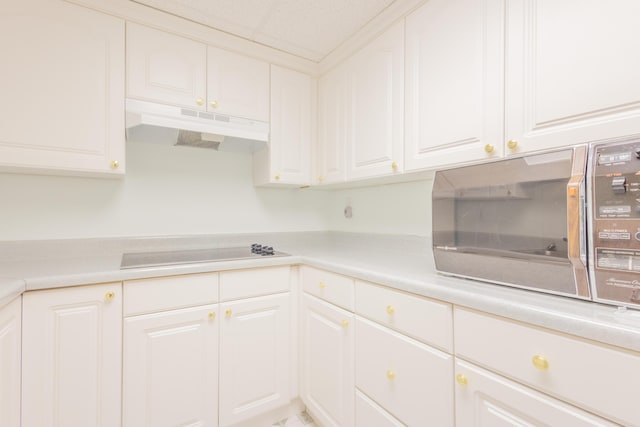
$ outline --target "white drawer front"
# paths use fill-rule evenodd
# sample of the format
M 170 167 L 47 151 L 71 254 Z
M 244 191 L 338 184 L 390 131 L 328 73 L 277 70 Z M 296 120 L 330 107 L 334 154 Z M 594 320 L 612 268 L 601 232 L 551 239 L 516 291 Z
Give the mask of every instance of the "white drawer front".
M 354 311 L 354 280 L 349 277 L 310 267 L 303 267 L 301 271 L 303 287 L 304 291 L 317 297 L 337 305 L 350 311 Z
M 204 273 L 198 274 L 124 281 L 124 295 L 123 306 L 124 316 L 128 316 L 175 309 L 214 303 L 218 301 L 218 273 Z
M 356 280 L 355 288 L 356 300 L 356 313 L 424 342 L 438 347 L 448 352 L 452 352 L 452 308 L 449 304 L 411 295 L 372 284 Z
M 445 353 L 374 323 L 356 316 L 356 387 L 399 420 L 409 426 L 453 426 L 453 357 Z
M 360 391 L 356 389 L 355 397 L 356 427 L 405 427 L 405 425 L 400 422 L 379 406 Z
M 266 295 L 290 291 L 290 266 L 281 266 L 279 267 L 261 268 L 220 272 L 220 301 L 226 301 L 256 296 Z
M 456 308 L 454 314 L 456 355 L 470 360 L 550 394 L 627 426 L 640 426 L 640 413 L 637 408 L 638 385 L 640 381 L 640 354 L 621 351 L 537 328 L 462 309 Z

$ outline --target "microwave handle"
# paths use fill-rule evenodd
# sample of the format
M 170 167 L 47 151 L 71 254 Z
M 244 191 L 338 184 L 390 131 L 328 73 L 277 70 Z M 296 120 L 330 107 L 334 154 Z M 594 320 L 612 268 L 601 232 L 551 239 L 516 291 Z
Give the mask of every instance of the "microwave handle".
M 567 185 L 567 218 L 568 234 L 567 238 L 568 250 L 568 257 L 573 267 L 574 275 L 576 280 L 577 294 L 588 298 L 590 294 L 589 290 L 587 268 L 586 232 L 585 225 L 585 191 L 584 174 L 572 176 Z

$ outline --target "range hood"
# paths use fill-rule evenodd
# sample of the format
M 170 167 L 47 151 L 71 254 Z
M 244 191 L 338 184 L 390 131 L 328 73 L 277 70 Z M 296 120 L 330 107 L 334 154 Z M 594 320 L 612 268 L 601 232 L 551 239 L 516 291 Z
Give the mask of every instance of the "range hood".
M 171 145 L 214 149 L 220 151 L 252 152 L 265 148 L 269 138 L 269 123 L 226 115 L 131 99 L 126 99 L 126 124 L 128 141 L 140 141 Z

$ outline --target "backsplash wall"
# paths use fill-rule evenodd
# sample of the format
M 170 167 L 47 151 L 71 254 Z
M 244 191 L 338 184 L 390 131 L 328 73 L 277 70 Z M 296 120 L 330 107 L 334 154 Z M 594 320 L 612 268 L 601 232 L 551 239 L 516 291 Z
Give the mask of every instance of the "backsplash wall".
M 11 174 L 0 174 L 0 241 L 103 237 L 330 230 L 390 234 L 430 235 L 430 182 L 426 181 L 343 190 L 281 189 L 253 187 L 251 156 L 245 153 L 222 153 L 198 149 L 169 147 L 138 142 L 127 144 L 127 172 L 125 178 L 119 180 Z M 343 211 L 346 199 L 352 203 L 353 217 L 349 220 L 344 218 Z

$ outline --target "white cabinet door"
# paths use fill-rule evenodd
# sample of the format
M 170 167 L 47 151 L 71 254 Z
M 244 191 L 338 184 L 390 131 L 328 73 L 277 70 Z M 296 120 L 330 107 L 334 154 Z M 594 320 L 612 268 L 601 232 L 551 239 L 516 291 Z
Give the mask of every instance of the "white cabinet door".
M 61 1 L 41 0 L 24 0 L 15 2 L 4 2 L 0 10 L 0 94 L 0 169 L 6 171 L 63 174 L 120 175 L 125 172 L 124 100 L 124 20 Z
M 347 112 L 346 105 L 347 97 L 346 76 L 344 66 L 339 66 L 320 78 L 318 84 L 318 138 L 316 146 L 316 161 L 317 173 L 313 180 L 313 184 L 327 184 L 345 181 L 346 143 L 346 116 Z
M 406 18 L 405 147 L 405 170 L 416 170 L 430 167 L 476 160 L 503 155 L 503 36 L 504 0 L 431 0 Z
M 206 84 L 207 46 L 201 43 L 161 31 L 133 23 L 127 23 L 127 97 L 202 110 L 206 109 Z
M 209 46 L 207 50 L 207 109 L 223 114 L 266 122 L 269 122 L 269 64 L 263 61 Z
M 455 393 L 456 409 L 456 427 L 506 427 L 539 426 L 585 427 L 591 426 L 610 427 L 618 425 L 610 422 L 548 396 L 489 372 L 469 363 L 458 360 L 456 364 L 456 376 L 457 384 Z
M 640 13 L 640 3 L 636 0 L 621 0 L 614 2 L 599 0 L 586 2 L 579 0 L 556 1 L 552 0 L 509 0 L 507 9 L 506 86 L 506 139 L 514 141 L 507 154 L 550 148 L 640 132 L 640 88 L 637 71 L 640 67 L 640 27 L 636 24 Z
M 348 60 L 347 68 L 348 100 L 348 131 L 347 176 L 348 180 L 377 176 L 387 175 L 402 171 L 403 156 L 404 50 L 404 23 L 400 22 L 370 43 Z
M 23 295 L 22 421 L 22 427 L 71 426 L 118 426 L 121 422 L 122 303 L 121 282 L 107 284 L 28 292 Z
M 220 304 L 221 321 L 220 330 L 219 408 L 220 426 L 226 427 L 268 411 L 288 404 L 291 398 L 290 391 L 290 353 L 290 293 L 283 293 Z
M 254 181 L 256 185 L 280 184 L 297 186 L 309 184 L 311 171 L 311 128 L 314 82 L 310 76 L 294 71 L 271 65 L 271 83 L 270 140 L 269 147 L 254 154 Z
M 20 296 L 4 307 L 0 309 L 0 425 L 8 427 L 20 427 L 20 422 L 21 360 L 21 321 L 22 315 L 21 310 L 22 306 Z
M 301 326 L 302 332 L 301 366 L 302 370 L 302 399 L 320 425 L 327 427 L 349 427 L 354 425 L 354 333 L 353 314 L 306 294 L 303 297 Z
M 124 322 L 123 387 L 123 426 L 135 427 L 140 426 L 168 427 L 190 425 L 217 427 L 218 419 L 218 327 L 217 304 L 156 313 L 126 318 Z
M 356 316 L 356 360 L 355 364 L 356 380 L 356 387 L 400 421 L 409 426 L 452 426 L 454 421 L 453 380 L 453 357 L 447 354 L 379 325 Z

